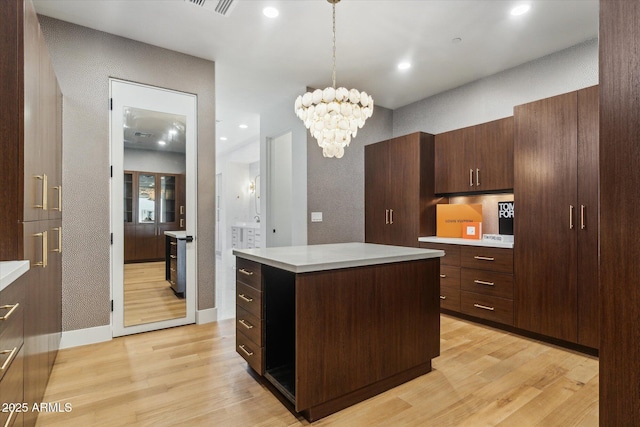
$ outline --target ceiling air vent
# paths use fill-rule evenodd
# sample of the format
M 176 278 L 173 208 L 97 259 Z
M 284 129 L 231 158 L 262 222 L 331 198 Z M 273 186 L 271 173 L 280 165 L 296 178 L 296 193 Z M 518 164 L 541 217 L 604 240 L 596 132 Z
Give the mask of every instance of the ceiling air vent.
M 226 17 L 228 17 L 239 0 L 186 0 L 184 1 L 203 8 L 217 13 Z

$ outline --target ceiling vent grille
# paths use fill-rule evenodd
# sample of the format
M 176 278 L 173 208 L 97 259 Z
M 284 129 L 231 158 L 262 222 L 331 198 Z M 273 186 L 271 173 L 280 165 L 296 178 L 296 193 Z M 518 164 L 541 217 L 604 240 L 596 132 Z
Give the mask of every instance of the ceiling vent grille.
M 231 13 L 234 8 L 237 4 L 238 0 L 185 0 L 185 2 L 204 8 L 219 14 L 223 16 L 228 17 Z

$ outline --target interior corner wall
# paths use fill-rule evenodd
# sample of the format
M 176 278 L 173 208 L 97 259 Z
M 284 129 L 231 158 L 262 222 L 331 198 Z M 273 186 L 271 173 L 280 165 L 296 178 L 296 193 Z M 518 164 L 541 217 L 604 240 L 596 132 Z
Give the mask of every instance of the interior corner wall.
M 202 310 L 215 307 L 215 109 L 215 66 L 213 62 L 138 42 L 40 15 L 40 22 L 53 64 L 63 95 L 63 222 L 63 299 L 62 304 L 63 330 L 68 331 L 110 325 L 110 180 L 109 176 L 110 154 L 108 101 L 110 77 L 191 93 L 197 95 L 198 145 L 197 153 L 198 169 L 197 173 L 198 199 L 197 248 L 198 288 L 197 309 Z
M 593 39 L 538 59 L 416 102 L 394 110 L 393 119 L 393 137 L 420 131 L 434 134 L 512 116 L 514 106 L 580 89 L 598 84 L 598 39 Z
M 392 138 L 393 111 L 376 105 L 373 116 L 368 119 L 364 127 L 358 130 L 357 137 L 351 141 L 342 158 L 324 158 L 316 140 L 307 132 L 308 205 L 308 244 L 364 242 L 364 147 L 369 144 Z M 310 218 L 311 212 L 323 212 L 323 222 L 311 222 Z

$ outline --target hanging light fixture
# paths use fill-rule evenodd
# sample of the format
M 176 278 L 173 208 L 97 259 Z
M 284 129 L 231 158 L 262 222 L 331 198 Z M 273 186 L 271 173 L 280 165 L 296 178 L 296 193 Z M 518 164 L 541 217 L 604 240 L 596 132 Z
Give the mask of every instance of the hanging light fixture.
M 373 98 L 366 93 L 353 89 L 349 90 L 343 87 L 336 88 L 336 34 L 335 5 L 341 0 L 326 0 L 333 5 L 333 58 L 332 87 L 328 87 L 323 90 L 318 89 L 298 97 L 295 102 L 295 111 L 297 115 L 304 123 L 323 150 L 323 156 L 341 158 L 344 154 L 344 147 L 349 145 L 351 139 L 356 137 L 358 129 L 363 127 L 366 120 L 372 116 L 374 104 Z

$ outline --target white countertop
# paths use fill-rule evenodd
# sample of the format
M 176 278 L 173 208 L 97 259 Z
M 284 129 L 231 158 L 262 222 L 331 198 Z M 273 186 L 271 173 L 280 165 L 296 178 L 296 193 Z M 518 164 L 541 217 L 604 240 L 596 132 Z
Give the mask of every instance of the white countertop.
M 296 273 L 328 270 L 423 259 L 435 258 L 444 256 L 444 251 L 363 243 L 350 243 L 281 247 L 276 247 L 249 249 L 234 249 L 233 254 L 240 257 Z
M 22 261 L 4 261 L 0 262 L 0 292 L 29 270 L 30 266 L 30 262 L 27 259 Z
M 480 240 L 457 238 L 448 238 L 432 236 L 426 237 L 421 237 L 417 240 L 420 242 L 436 243 L 447 244 L 466 245 L 473 246 L 492 247 L 499 248 L 507 248 L 512 249 L 514 245 L 513 242 L 498 242 L 490 240 Z
M 177 231 L 165 231 L 164 233 L 165 235 L 179 239 L 186 239 L 186 236 L 187 234 L 185 230 L 179 230 Z

